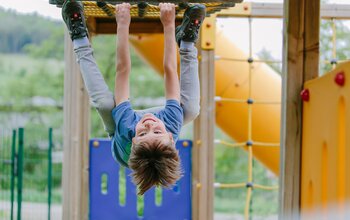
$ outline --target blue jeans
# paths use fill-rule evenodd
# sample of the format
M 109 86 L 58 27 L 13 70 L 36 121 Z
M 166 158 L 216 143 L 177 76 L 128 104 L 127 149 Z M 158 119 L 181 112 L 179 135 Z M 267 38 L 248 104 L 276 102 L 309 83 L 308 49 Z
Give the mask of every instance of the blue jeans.
M 109 135 L 115 134 L 115 123 L 111 114 L 112 110 L 115 106 L 115 103 L 113 94 L 109 89 L 101 73 L 93 56 L 93 49 L 89 46 L 83 46 L 75 49 L 78 64 L 79 64 L 85 86 L 93 107 L 95 107 L 103 122 L 104 128 Z M 180 90 L 181 98 L 180 103 L 184 111 L 184 124 L 191 122 L 196 118 L 200 110 L 200 89 L 198 73 L 198 67 L 197 50 L 194 46 L 190 48 L 180 48 Z M 139 111 L 142 113 L 148 112 L 153 113 L 160 111 L 163 107 L 155 107 Z

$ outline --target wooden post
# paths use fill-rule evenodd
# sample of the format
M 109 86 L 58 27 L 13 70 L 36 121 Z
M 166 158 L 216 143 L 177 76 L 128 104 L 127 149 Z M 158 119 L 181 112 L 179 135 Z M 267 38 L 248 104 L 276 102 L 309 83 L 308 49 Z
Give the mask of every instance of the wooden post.
M 194 144 L 192 158 L 192 171 L 193 185 L 192 208 L 192 220 L 212 220 L 214 212 L 213 210 L 214 196 L 214 139 L 215 117 L 215 103 L 214 99 L 215 95 L 215 73 L 214 69 L 215 55 L 214 47 L 215 39 L 215 18 L 211 19 L 207 18 L 205 22 L 209 21 L 214 24 L 206 26 L 203 22 L 203 27 L 210 27 L 209 34 L 214 33 L 214 37 L 209 40 L 213 41 L 209 48 L 205 49 L 199 49 L 199 73 L 201 89 L 201 109 L 200 114 L 194 123 Z M 204 36 L 204 29 L 202 28 L 202 35 L 200 40 L 207 39 L 208 35 Z
M 285 0 L 284 37 L 283 77 L 282 112 L 281 141 L 280 190 L 280 206 L 279 219 L 287 220 L 291 219 L 295 220 L 300 218 L 300 188 L 301 156 L 302 112 L 302 101 L 299 95 L 303 87 L 304 82 L 318 76 L 319 54 L 320 5 L 320 0 Z
M 88 168 L 89 150 L 88 145 L 89 137 L 90 108 L 88 96 L 84 88 L 84 84 L 82 80 L 78 65 L 73 50 L 72 42 L 66 29 L 65 34 L 65 63 L 64 86 L 64 149 L 63 174 L 63 211 L 62 220 L 88 220 Z

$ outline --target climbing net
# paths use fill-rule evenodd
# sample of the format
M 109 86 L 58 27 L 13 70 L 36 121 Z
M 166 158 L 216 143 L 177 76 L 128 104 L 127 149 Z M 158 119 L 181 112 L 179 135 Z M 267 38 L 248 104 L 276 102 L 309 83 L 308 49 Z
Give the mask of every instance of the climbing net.
M 244 213 L 245 219 L 250 219 L 252 213 L 253 189 L 270 190 L 278 190 L 278 186 L 272 185 L 266 185 L 260 184 L 255 182 L 253 177 L 254 171 L 254 160 L 253 155 L 254 147 L 279 147 L 281 143 L 271 143 L 253 140 L 253 106 L 262 104 L 267 105 L 281 105 L 280 101 L 266 100 L 257 100 L 253 98 L 252 91 L 253 86 L 252 79 L 254 68 L 255 63 L 281 63 L 281 60 L 270 60 L 258 59 L 253 56 L 252 23 L 252 17 L 248 17 L 248 23 L 249 27 L 248 32 L 249 49 L 248 56 L 244 58 L 239 58 L 223 57 L 217 56 L 216 59 L 218 61 L 241 62 L 247 62 L 249 67 L 248 78 L 248 92 L 247 99 L 238 99 L 222 97 L 215 97 L 215 101 L 219 104 L 224 102 L 246 104 L 248 113 L 247 139 L 242 142 L 233 143 L 218 139 L 215 140 L 215 144 L 221 144 L 227 147 L 234 148 L 245 148 L 248 153 L 247 175 L 247 179 L 244 181 L 236 183 L 215 183 L 214 187 L 218 189 L 239 188 L 246 188 L 246 197 Z
M 234 183 L 215 183 L 214 187 L 219 189 L 232 188 L 246 188 L 246 199 L 244 213 L 245 219 L 250 219 L 252 214 L 253 189 L 270 190 L 278 190 L 278 186 L 270 185 L 263 185 L 255 182 L 253 177 L 254 171 L 254 160 L 253 155 L 254 151 L 254 147 L 280 147 L 280 143 L 275 143 L 261 142 L 253 140 L 253 111 L 254 105 L 264 104 L 265 105 L 279 105 L 282 103 L 269 100 L 255 100 L 252 95 L 252 78 L 255 63 L 263 63 L 272 64 L 276 63 L 282 65 L 282 60 L 266 59 L 257 59 L 253 57 L 252 26 L 252 22 L 253 18 L 248 16 L 248 20 L 249 50 L 247 58 L 217 57 L 217 60 L 233 62 L 247 62 L 249 66 L 248 81 L 249 86 L 247 99 L 237 99 L 221 97 L 215 97 L 215 101 L 218 103 L 228 102 L 246 104 L 248 113 L 247 139 L 243 142 L 233 143 L 222 140 L 216 139 L 214 144 L 221 144 L 227 147 L 234 148 L 244 148 L 248 151 L 247 178 L 245 181 Z M 339 54 L 339 46 L 343 43 L 337 41 L 337 21 L 341 22 L 341 20 L 333 17 L 333 18 L 322 19 L 322 22 L 327 23 L 330 30 L 327 30 L 329 36 L 320 36 L 323 37 L 327 37 L 331 39 L 328 43 L 327 46 L 330 51 L 327 51 L 326 54 L 321 54 L 320 66 L 325 65 L 325 69 L 334 69 L 338 64 L 349 60 L 344 55 Z

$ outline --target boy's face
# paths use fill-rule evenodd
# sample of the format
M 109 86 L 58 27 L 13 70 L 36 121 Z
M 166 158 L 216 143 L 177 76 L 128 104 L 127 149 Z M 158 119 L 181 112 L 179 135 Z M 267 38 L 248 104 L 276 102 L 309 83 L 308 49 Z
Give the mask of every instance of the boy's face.
M 165 141 L 165 142 L 170 140 L 173 141 L 172 134 L 166 131 L 166 129 L 164 123 L 159 119 L 152 114 L 150 113 L 146 113 L 137 124 L 135 130 L 136 130 L 136 134 L 133 140 L 134 143 L 145 142 L 151 142 L 157 139 L 160 140 Z

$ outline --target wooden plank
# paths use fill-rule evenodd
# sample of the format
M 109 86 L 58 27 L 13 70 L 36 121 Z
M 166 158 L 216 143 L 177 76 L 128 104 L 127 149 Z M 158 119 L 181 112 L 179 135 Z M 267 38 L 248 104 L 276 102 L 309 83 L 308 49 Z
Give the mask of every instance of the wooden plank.
M 217 17 L 242 17 L 265 18 L 283 18 L 283 4 L 275 3 L 260 3 L 244 2 L 246 3 L 237 4 L 237 6 L 232 8 L 222 10 L 222 11 L 217 13 Z M 114 17 L 109 18 L 101 17 L 88 17 L 88 23 L 89 31 L 93 34 L 115 34 L 116 32 L 117 25 Z M 143 19 L 133 19 L 130 26 L 130 34 L 149 33 L 163 33 L 163 27 L 159 19 Z M 321 16 L 324 19 L 330 19 L 334 18 L 339 19 L 350 19 L 350 5 L 337 5 L 325 4 L 322 5 Z M 177 25 L 181 24 L 181 19 L 177 19 L 176 24 Z
M 201 89 L 201 109 L 200 114 L 194 123 L 194 140 L 192 168 L 193 184 L 193 191 L 192 202 L 193 206 L 192 210 L 192 219 L 197 220 L 213 220 L 214 184 L 214 137 L 215 115 L 215 108 L 214 95 L 215 91 L 214 68 L 215 53 L 214 50 L 198 50 L 201 58 L 199 64 L 199 70 Z
M 133 20 L 130 25 L 130 29 L 129 30 L 131 34 L 146 33 L 163 33 L 163 26 L 159 19 L 155 20 Z M 116 34 L 117 26 L 115 19 L 116 18 L 94 18 L 96 19 L 94 25 L 95 30 L 94 33 L 99 34 Z M 181 22 L 181 20 L 177 20 L 175 25 L 179 25 Z M 90 27 L 89 25 L 89 29 L 90 31 Z
M 241 17 L 264 18 L 283 18 L 283 4 L 277 3 L 265 3 L 243 2 L 245 3 L 237 4 L 234 8 L 225 9 L 217 13 L 217 17 Z M 333 18 L 338 19 L 350 19 L 350 5 L 342 4 L 322 4 L 321 11 L 321 19 L 331 19 Z
M 305 81 L 317 77 L 318 72 L 319 54 L 319 39 L 320 17 L 320 0 L 285 0 L 284 38 L 283 73 L 282 104 L 281 150 L 280 183 L 280 202 L 279 219 L 300 219 L 300 168 L 301 154 L 302 105 L 302 101 L 299 95 Z
M 90 113 L 89 100 L 86 92 L 84 86 L 76 59 L 74 54 L 71 40 L 66 29 L 65 34 L 65 62 L 64 87 L 64 144 L 63 179 L 63 215 L 62 219 L 79 220 L 88 220 L 88 160 L 89 156 L 88 147 L 89 123 Z

